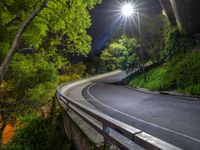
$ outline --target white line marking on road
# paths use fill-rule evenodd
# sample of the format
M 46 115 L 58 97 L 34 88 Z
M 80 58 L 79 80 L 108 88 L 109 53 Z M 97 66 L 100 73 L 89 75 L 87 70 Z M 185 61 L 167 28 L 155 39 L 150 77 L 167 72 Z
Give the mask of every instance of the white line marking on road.
M 174 130 L 163 127 L 160 126 L 146 121 L 135 117 L 129 115 L 116 109 L 109 106 L 97 100 L 90 92 L 90 90 L 92 87 L 93 86 L 96 84 L 94 83 L 92 84 L 91 85 L 87 87 L 87 92 L 92 98 L 93 99 L 97 102 L 106 107 L 114 111 L 126 116 L 139 121 L 150 125 L 161 129 L 175 134 L 181 136 L 182 136 L 189 139 L 197 142 L 200 143 L 200 139 L 195 138 L 188 135 L 186 135 L 182 133 L 178 132 Z

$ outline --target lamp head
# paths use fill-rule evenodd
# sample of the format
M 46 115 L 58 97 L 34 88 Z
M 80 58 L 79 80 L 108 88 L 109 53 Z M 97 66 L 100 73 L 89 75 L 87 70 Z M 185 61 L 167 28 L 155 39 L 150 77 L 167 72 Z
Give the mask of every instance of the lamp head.
M 130 3 L 125 3 L 127 4 L 122 5 L 121 10 L 122 15 L 126 17 L 128 17 L 132 15 L 133 15 L 133 14 L 135 11 L 133 5 Z

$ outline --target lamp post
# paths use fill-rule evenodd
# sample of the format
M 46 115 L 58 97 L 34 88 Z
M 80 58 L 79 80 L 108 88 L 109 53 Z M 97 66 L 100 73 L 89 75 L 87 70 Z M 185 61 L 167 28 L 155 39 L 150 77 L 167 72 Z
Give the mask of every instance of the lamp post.
M 138 27 L 138 31 L 141 45 L 140 49 L 141 57 L 141 65 L 144 78 L 144 80 L 145 84 L 147 80 L 146 73 L 144 65 L 144 61 L 143 50 L 143 41 L 142 37 L 141 24 L 140 19 L 139 10 L 134 9 L 134 7 L 131 3 L 127 3 L 127 4 L 122 5 L 121 10 L 122 15 L 127 18 L 133 16 L 131 15 L 136 14 L 137 18 Z
M 143 41 L 142 37 L 141 24 L 140 20 L 139 11 L 136 11 L 137 16 L 137 20 L 138 24 L 139 35 L 141 46 L 140 46 L 141 60 L 142 69 L 144 78 L 144 79 L 145 84 L 147 80 L 146 73 L 144 63 L 144 57 L 143 53 L 144 55 L 143 50 Z

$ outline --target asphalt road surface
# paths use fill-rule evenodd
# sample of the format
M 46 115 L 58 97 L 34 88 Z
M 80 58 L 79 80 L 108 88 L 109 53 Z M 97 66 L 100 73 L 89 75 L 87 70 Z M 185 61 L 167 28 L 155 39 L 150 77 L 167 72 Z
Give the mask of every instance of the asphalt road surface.
M 190 150 L 200 150 L 200 100 L 198 101 L 181 97 L 162 95 L 150 94 L 133 90 L 121 85 L 115 83 L 121 80 L 127 75 L 124 73 L 120 73 L 120 74 L 107 78 L 98 81 L 93 83 L 88 86 L 82 91 L 82 95 L 93 105 L 97 108 L 116 119 L 117 119 L 139 129 L 163 140 L 167 142 L 177 146 L 183 149 Z

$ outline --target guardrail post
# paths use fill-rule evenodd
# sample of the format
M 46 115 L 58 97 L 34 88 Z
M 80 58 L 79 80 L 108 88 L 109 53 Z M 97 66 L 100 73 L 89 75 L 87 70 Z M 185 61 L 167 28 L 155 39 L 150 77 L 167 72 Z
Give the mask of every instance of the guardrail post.
M 103 130 L 104 144 L 104 150 L 106 150 L 107 149 L 109 145 L 109 141 L 107 137 L 107 135 L 108 135 L 110 131 L 109 127 L 105 124 L 103 124 Z
M 57 95 L 59 104 L 60 104 L 65 111 L 71 110 L 84 120 L 87 124 L 93 128 L 102 135 L 102 136 L 100 136 L 101 141 L 100 142 L 102 145 L 102 137 L 103 135 L 104 141 L 104 147 L 103 145 L 104 150 L 111 149 L 135 149 L 139 150 L 143 149 L 141 147 L 148 149 L 152 149 L 157 150 L 159 149 L 182 150 L 177 147 L 165 142 L 142 131 L 138 129 L 124 123 L 109 116 L 104 113 L 93 108 L 83 104 L 71 98 L 67 95 L 64 93 L 75 87 L 78 85 L 83 85 L 83 83 L 88 83 L 95 80 L 100 79 L 100 76 L 96 76 L 86 80 L 73 82 L 69 84 L 60 85 L 57 89 Z M 76 143 L 79 144 L 80 142 Z M 133 142 L 130 141 L 132 140 Z
M 66 104 L 64 108 L 64 109 L 67 113 L 69 111 L 69 107 L 68 104 L 69 106 L 69 101 L 65 99 L 65 104 Z M 63 100 L 60 96 L 61 96 L 59 92 L 56 92 L 57 101 L 58 100 L 64 101 Z M 61 104 L 60 106 L 62 107 Z

